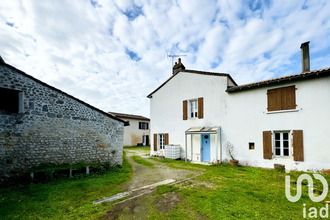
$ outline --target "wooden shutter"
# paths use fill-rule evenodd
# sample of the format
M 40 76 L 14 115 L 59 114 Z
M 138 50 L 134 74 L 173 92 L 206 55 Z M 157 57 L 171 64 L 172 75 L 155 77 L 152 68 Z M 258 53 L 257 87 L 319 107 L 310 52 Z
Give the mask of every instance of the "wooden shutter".
M 303 141 L 303 130 L 294 130 L 293 133 L 293 152 L 294 160 L 297 161 L 304 161 Z
M 272 135 L 271 131 L 263 131 L 263 153 L 264 159 L 272 159 L 272 140 L 271 135 Z
M 157 134 L 154 134 L 154 138 L 153 136 L 154 140 L 154 151 L 157 151 Z
M 188 104 L 187 100 L 184 100 L 183 103 L 183 120 L 187 120 L 188 118 Z
M 169 143 L 169 134 L 167 133 L 165 133 L 165 145 L 168 145 Z
M 274 111 L 281 110 L 281 91 L 278 89 L 272 89 L 267 91 L 267 95 L 268 111 Z
M 198 118 L 201 119 L 203 118 L 203 98 L 198 98 Z
M 268 111 L 273 111 L 284 110 L 295 109 L 296 105 L 295 86 L 288 86 L 290 87 L 285 87 L 276 89 L 272 89 L 267 91 L 267 95 Z
M 294 109 L 296 108 L 296 103 L 295 90 L 295 86 L 291 86 L 289 87 L 281 88 L 282 92 L 281 97 L 282 95 L 282 99 L 281 104 L 282 102 L 281 110 L 285 110 Z

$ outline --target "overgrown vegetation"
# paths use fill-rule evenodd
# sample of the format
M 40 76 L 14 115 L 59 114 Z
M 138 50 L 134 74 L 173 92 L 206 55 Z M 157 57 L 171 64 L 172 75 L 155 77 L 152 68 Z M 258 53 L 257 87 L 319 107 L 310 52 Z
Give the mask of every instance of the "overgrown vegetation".
M 153 167 L 154 165 L 154 164 L 146 160 L 139 156 L 135 155 L 130 157 L 134 160 L 132 161 L 134 161 L 139 164 L 146 166 Z
M 130 179 L 132 172 L 132 168 L 126 159 L 124 153 L 124 160 L 122 168 L 114 167 L 107 172 L 101 175 L 92 175 L 79 179 L 61 179 L 46 183 L 24 185 L 20 185 L 1 187 L 0 192 L 0 207 L 1 219 L 59 219 L 95 219 L 104 214 L 112 206 L 109 204 L 93 205 L 93 201 L 97 200 L 106 196 L 110 196 L 122 191 L 115 186 Z

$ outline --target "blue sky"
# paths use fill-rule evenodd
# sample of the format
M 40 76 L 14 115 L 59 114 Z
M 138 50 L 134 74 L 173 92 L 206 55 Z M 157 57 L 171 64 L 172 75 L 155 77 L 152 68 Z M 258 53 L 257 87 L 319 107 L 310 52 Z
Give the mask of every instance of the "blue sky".
M 172 59 L 168 58 L 167 54 L 183 54 L 182 61 L 188 69 L 226 73 L 230 74 L 238 84 L 242 84 L 301 72 L 300 44 L 310 40 L 311 70 L 330 67 L 330 2 L 326 0 L 312 1 L 285 0 L 267 1 L 244 1 L 232 0 L 224 1 L 180 0 L 168 1 L 150 0 L 146 1 L 134 0 L 103 1 L 97 0 L 77 0 L 73 1 L 61 0 L 56 1 L 48 0 L 39 1 L 35 0 L 2 1 L 0 8 L 0 54 L 6 62 L 39 79 L 105 111 L 112 111 L 149 116 L 149 101 L 146 96 L 171 76 Z

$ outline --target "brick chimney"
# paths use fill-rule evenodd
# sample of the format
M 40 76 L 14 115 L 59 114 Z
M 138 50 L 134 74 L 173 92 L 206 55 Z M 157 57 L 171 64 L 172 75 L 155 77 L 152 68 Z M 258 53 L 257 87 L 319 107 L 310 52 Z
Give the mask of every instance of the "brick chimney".
M 309 47 L 309 43 L 311 42 L 307 41 L 309 42 L 302 43 L 300 49 L 301 47 L 302 61 L 302 72 L 306 72 L 310 71 L 310 62 Z
M 181 70 L 185 70 L 185 66 L 181 63 L 181 58 L 178 58 L 178 62 L 175 62 L 175 65 L 173 67 L 173 72 L 172 70 L 173 74 L 174 74 L 180 71 Z

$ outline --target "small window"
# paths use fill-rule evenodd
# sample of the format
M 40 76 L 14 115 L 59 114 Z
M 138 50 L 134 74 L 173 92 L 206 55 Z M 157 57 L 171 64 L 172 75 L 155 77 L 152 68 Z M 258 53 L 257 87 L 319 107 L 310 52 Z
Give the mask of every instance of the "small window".
M 197 100 L 189 100 L 189 112 L 190 118 L 197 118 L 198 116 L 198 104 Z
M 139 122 L 139 129 L 144 130 L 148 130 L 148 123 L 146 122 Z
M 290 156 L 289 143 L 289 132 L 275 132 L 274 140 L 275 156 Z
M 10 89 L 2 88 L 0 88 L 0 113 L 3 114 L 16 114 L 20 112 L 20 104 L 21 96 L 19 91 Z
M 252 142 L 249 143 L 249 148 L 250 150 L 254 150 L 255 148 L 255 144 Z

